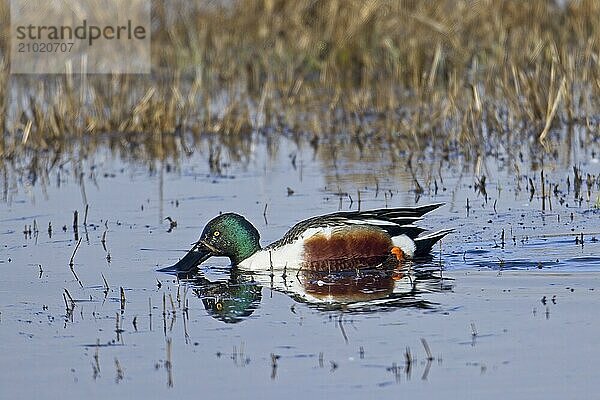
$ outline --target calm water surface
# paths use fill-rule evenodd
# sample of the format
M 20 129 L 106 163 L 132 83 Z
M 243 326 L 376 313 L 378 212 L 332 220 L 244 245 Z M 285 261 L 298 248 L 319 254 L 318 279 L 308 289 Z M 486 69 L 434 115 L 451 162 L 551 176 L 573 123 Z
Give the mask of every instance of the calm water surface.
M 227 398 L 246 396 L 301 398 L 311 394 L 341 397 L 412 396 L 566 398 L 598 389 L 595 361 L 600 355 L 596 340 L 600 320 L 596 311 L 600 292 L 600 212 L 596 208 L 600 171 L 598 144 L 583 147 L 575 140 L 563 155 L 541 166 L 532 154 L 505 155 L 501 150 L 474 161 L 452 156 L 438 161 L 401 154 L 391 156 L 350 144 L 333 151 L 325 144 L 315 148 L 285 139 L 273 143 L 257 139 L 251 154 L 240 158 L 224 153 L 217 163 L 209 159 L 206 144 L 181 162 L 128 162 L 104 150 L 83 159 L 60 162 L 46 174 L 33 174 L 13 166 L 4 170 L 4 202 L 0 207 L 2 250 L 0 257 L 0 398 L 136 396 L 154 398 L 161 396 Z M 363 272 L 322 278 L 293 272 L 254 274 L 230 269 L 227 259 L 210 259 L 195 276 L 180 280 L 155 270 L 178 260 L 199 235 L 206 221 L 223 211 L 236 211 L 246 216 L 261 232 L 263 245 L 277 239 L 294 223 L 309 216 L 341 210 L 422 204 L 445 201 L 448 205 L 426 217 L 422 224 L 430 229 L 456 227 L 457 233 L 447 237 L 428 262 L 408 266 L 402 273 Z M 549 196 L 541 200 L 541 169 Z M 78 210 L 77 234 L 73 227 L 73 211 Z M 69 262 L 81 238 L 71 271 Z M 171 230 L 166 216 L 178 222 Z M 583 180 L 578 185 L 573 165 Z M 90 206 L 84 226 L 85 204 Z

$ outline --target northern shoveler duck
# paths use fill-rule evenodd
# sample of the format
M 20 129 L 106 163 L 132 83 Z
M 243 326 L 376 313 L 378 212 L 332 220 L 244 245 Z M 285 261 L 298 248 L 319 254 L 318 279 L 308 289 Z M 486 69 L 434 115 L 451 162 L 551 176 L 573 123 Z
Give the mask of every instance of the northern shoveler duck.
M 263 248 L 259 242 L 260 236 L 258 230 L 242 216 L 234 213 L 224 213 L 209 221 L 199 239 L 182 259 L 174 265 L 160 270 L 164 272 L 187 272 L 214 255 L 228 257 L 234 265 L 246 270 L 263 271 L 271 269 L 301 269 L 319 271 L 336 271 L 354 269 L 366 266 L 396 267 L 402 260 L 425 256 L 429 253 L 434 244 L 453 230 L 445 229 L 422 235 L 426 230 L 415 225 L 423 215 L 440 207 L 442 203 L 414 207 L 409 207 L 340 212 L 309 218 L 294 225 L 282 238 Z

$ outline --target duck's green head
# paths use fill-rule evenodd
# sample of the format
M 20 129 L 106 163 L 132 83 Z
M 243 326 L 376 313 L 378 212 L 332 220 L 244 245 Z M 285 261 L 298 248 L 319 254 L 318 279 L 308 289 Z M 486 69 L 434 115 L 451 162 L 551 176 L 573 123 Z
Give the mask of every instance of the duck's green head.
M 261 248 L 259 242 L 260 237 L 256 228 L 247 220 L 243 216 L 233 213 L 226 213 L 218 216 L 209 221 L 202 233 L 199 240 L 195 243 L 191 250 L 177 263 L 173 266 L 162 269 L 163 272 L 186 272 L 190 270 L 212 256 L 224 256 L 230 258 L 233 265 L 237 265 L 242 261 L 252 255 Z
M 259 240 L 260 238 L 258 230 L 247 220 L 243 216 L 233 213 L 226 213 L 218 216 L 209 221 L 202 233 L 199 242 L 211 251 L 212 255 L 229 257 L 233 264 L 235 265 L 254 254 L 260 247 Z

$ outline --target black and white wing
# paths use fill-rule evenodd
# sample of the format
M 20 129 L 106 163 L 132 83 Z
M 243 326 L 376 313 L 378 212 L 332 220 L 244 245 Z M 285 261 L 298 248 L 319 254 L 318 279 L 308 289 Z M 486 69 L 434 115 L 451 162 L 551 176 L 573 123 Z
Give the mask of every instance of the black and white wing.
M 309 229 L 314 228 L 341 227 L 353 225 L 366 225 L 376 227 L 385 231 L 391 236 L 405 235 L 413 239 L 417 238 L 419 234 L 427 230 L 413 224 L 423 219 L 422 216 L 442 206 L 443 202 L 416 207 L 391 208 L 357 211 L 338 212 L 310 218 L 299 222 L 295 225 L 279 240 L 266 247 L 267 249 L 293 243 L 305 232 Z

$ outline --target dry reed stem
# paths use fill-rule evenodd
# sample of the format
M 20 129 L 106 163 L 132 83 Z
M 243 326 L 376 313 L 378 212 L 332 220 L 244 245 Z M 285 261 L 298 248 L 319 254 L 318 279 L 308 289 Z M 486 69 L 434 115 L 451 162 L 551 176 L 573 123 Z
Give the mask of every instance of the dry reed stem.
M 78 141 L 93 149 L 110 133 L 110 147 L 132 156 L 154 159 L 177 158 L 186 147 L 182 136 L 190 133 L 195 140 L 206 134 L 217 135 L 225 146 L 244 150 L 243 140 L 256 132 L 335 137 L 342 131 L 359 141 L 369 140 L 384 142 L 402 152 L 433 146 L 442 150 L 458 142 L 464 152 L 479 152 L 484 134 L 500 137 L 514 133 L 536 136 L 546 143 L 554 124 L 562 121 L 577 122 L 596 117 L 600 88 L 598 57 L 600 53 L 600 3 L 594 1 L 548 2 L 443 0 L 435 2 L 409 1 L 388 2 L 331 0 L 326 2 L 273 0 L 239 1 L 202 5 L 176 0 L 167 7 L 160 2 L 153 3 L 153 75 L 47 76 L 41 79 L 9 74 L 7 59 L 9 19 L 8 1 L 0 4 L 0 126 L 3 130 L 0 153 L 4 161 L 28 151 L 49 150 L 54 154 L 72 151 Z

